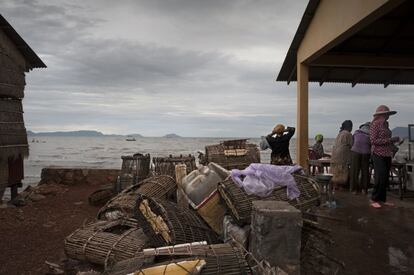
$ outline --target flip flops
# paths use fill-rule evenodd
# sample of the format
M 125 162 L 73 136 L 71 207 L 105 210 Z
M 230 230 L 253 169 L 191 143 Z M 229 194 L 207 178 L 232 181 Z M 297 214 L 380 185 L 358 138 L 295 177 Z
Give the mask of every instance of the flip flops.
M 396 205 L 394 203 L 390 202 L 384 202 L 383 204 L 386 206 L 394 207 Z
M 370 206 L 377 209 L 383 207 L 377 202 L 372 201 L 370 205 L 372 205 Z

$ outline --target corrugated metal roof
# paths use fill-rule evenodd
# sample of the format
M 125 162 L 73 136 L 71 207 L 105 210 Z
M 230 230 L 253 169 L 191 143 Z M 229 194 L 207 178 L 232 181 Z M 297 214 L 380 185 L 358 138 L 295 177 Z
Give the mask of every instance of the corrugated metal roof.
M 46 68 L 46 65 L 44 63 L 30 47 L 16 31 L 4 17 L 0 14 L 0 27 L 4 32 L 17 47 L 18 49 L 24 57 L 28 64 L 28 68 L 26 69 L 30 70 L 34 68 Z

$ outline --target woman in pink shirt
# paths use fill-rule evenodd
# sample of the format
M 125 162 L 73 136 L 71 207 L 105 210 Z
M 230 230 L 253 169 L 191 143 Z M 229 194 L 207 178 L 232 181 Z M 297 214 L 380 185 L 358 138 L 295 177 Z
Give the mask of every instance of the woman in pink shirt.
M 394 143 L 399 142 L 400 138 L 398 137 L 392 137 L 392 133 L 389 127 L 388 120 L 390 115 L 394 115 L 398 112 L 392 111 L 385 105 L 380 105 L 376 110 L 375 114 L 370 126 L 370 135 L 372 158 L 374 166 L 374 174 L 375 182 L 371 200 L 371 206 L 375 208 L 380 208 L 382 203 L 385 205 L 392 205 L 386 202 L 386 189 L 389 183 L 389 175 L 393 153 Z

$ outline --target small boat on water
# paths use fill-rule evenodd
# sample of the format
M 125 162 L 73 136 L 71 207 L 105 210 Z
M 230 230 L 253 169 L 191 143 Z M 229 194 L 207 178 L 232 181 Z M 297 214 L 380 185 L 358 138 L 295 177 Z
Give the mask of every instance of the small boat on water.
M 133 137 L 128 137 L 127 136 L 126 141 L 135 141 L 137 140 Z

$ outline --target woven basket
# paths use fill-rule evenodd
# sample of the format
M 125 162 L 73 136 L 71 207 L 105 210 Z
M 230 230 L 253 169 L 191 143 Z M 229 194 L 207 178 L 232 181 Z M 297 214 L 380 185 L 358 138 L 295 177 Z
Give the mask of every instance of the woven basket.
M 255 200 L 276 200 L 287 201 L 292 205 L 301 210 L 305 211 L 310 208 L 319 204 L 320 198 L 319 186 L 315 180 L 308 176 L 293 174 L 294 177 L 301 194 L 296 200 L 288 200 L 286 187 L 280 187 L 275 189 L 270 196 L 265 198 L 254 195 L 249 195 L 241 188 L 236 185 L 230 178 L 219 184 L 218 189 L 222 198 L 223 198 L 232 216 L 239 225 L 250 224 L 251 219 L 252 203 Z
M 137 199 L 136 207 L 134 211 L 135 217 L 139 222 L 145 233 L 150 239 L 152 245 L 157 246 L 173 245 L 178 244 L 202 241 L 207 241 L 209 244 L 218 242 L 217 236 L 204 222 L 195 211 L 185 207 L 182 207 L 174 203 L 160 200 L 141 195 Z
M 260 163 L 260 153 L 256 144 L 245 144 L 245 148 L 243 148 L 243 143 L 240 142 L 229 145 L 223 142 L 222 144 L 206 146 L 205 148 L 206 156 L 205 155 L 206 164 L 213 162 L 218 164 L 224 168 L 228 170 L 235 169 L 244 169 L 252 163 Z
M 185 156 L 179 155 L 181 156 L 174 156 L 170 155 L 169 157 L 155 157 L 153 158 L 153 162 L 155 166 L 155 173 L 158 175 L 168 175 L 174 178 L 175 178 L 175 166 L 178 164 L 186 164 L 187 173 L 189 173 L 197 169 L 195 161 L 195 157 L 191 155 Z
M 134 177 L 134 183 L 136 183 L 147 178 L 150 172 L 150 163 L 151 159 L 150 154 L 145 154 L 145 155 L 138 153 L 131 156 L 122 156 L 122 163 L 121 174 L 132 174 Z
M 133 212 L 138 194 L 142 194 L 151 197 L 174 200 L 177 186 L 175 180 L 169 176 L 164 175 L 162 176 L 154 176 L 129 187 L 107 202 L 105 206 L 101 208 L 98 214 L 98 219 L 111 220 L 123 217 L 133 217 Z
M 110 264 L 136 256 L 142 249 L 146 247 L 148 240 L 142 230 L 138 226 L 137 220 L 129 219 L 128 220 L 106 221 L 99 221 L 76 230 L 65 239 L 64 247 L 66 255 L 70 258 L 78 260 L 106 266 Z
M 114 275 L 129 274 L 149 266 L 165 265 L 169 263 L 173 263 L 179 261 L 195 259 L 201 259 L 206 261 L 206 265 L 202 269 L 201 274 L 253 274 L 250 267 L 245 259 L 243 251 L 236 247 L 230 244 L 215 244 L 211 245 L 203 244 L 192 244 L 186 244 L 167 247 L 163 247 L 152 249 L 146 249 L 133 258 L 116 263 L 115 265 L 108 270 L 107 274 Z

